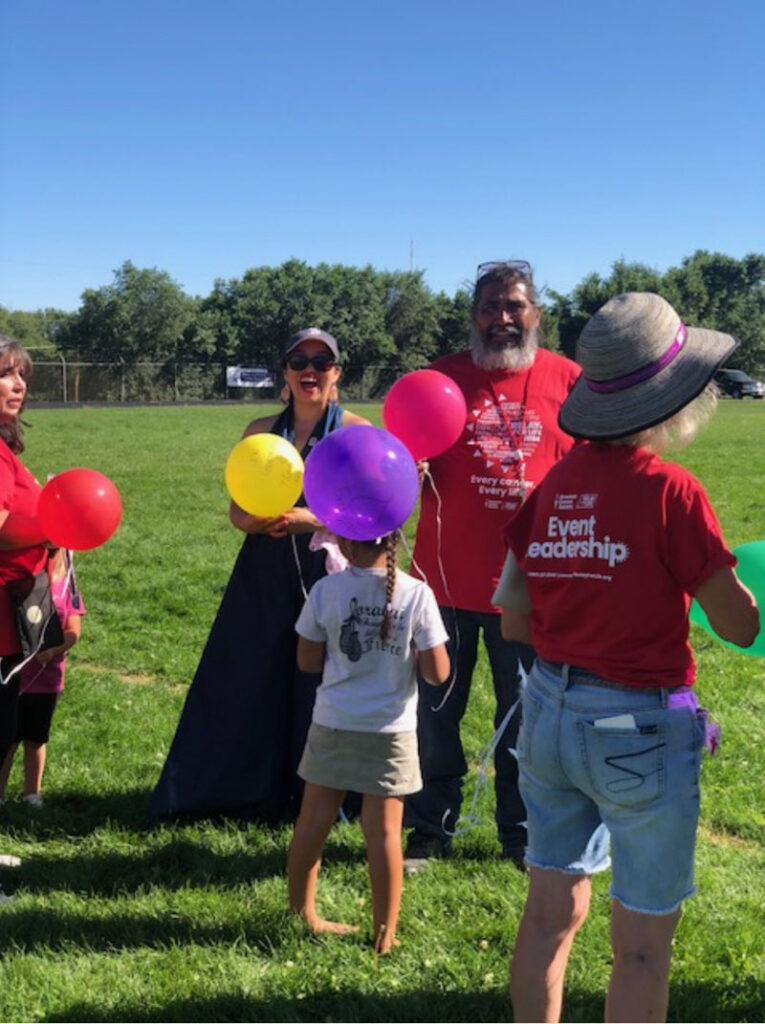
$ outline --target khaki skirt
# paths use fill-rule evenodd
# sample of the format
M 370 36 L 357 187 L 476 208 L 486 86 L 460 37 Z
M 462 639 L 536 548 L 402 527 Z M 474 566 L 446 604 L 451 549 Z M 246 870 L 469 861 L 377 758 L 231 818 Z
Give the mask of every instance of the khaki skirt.
M 376 733 L 335 729 L 312 723 L 297 774 L 307 782 L 333 789 L 379 796 L 402 796 L 417 792 L 422 788 L 416 732 L 398 732 Z

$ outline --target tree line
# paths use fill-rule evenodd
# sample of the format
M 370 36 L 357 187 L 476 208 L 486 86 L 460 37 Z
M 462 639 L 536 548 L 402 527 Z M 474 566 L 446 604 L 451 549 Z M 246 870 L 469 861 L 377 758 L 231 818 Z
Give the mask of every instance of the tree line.
M 451 296 L 428 289 L 422 271 L 391 272 L 323 263 L 313 267 L 294 258 L 277 267 L 254 267 L 238 278 L 216 281 L 209 296 L 192 298 L 163 270 L 137 267 L 128 261 L 115 271 L 112 284 L 84 291 L 76 312 L 48 309 L 31 312 L 0 310 L 0 332 L 12 335 L 29 348 L 59 352 L 69 361 L 133 364 L 141 362 L 164 363 L 169 369 L 181 363 L 278 367 L 284 339 L 302 326 L 318 325 L 330 330 L 339 342 L 345 363 L 347 384 L 373 365 L 386 379 L 429 364 L 436 356 L 465 347 L 470 323 L 470 287 L 466 285 Z M 687 323 L 723 330 L 739 337 L 741 344 L 732 362 L 751 373 L 765 366 L 765 255 L 751 254 L 740 260 L 700 250 L 663 274 L 640 263 L 615 262 L 607 279 L 591 273 L 568 296 L 552 291 L 546 295 L 542 323 L 547 346 L 574 357 L 576 340 L 587 319 L 612 295 L 633 290 L 657 292 L 669 300 Z

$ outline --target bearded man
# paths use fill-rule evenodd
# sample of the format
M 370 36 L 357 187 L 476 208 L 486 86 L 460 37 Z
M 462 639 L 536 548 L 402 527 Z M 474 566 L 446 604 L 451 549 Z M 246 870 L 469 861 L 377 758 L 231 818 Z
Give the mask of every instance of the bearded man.
M 432 689 L 420 682 L 418 730 L 423 789 L 406 800 L 405 825 L 412 827 L 404 857 L 408 872 L 417 871 L 430 858 L 448 855 L 460 813 L 462 782 L 467 770 L 460 734 L 482 631 L 496 697 L 496 730 L 519 695 L 519 663 L 529 669 L 535 655 L 531 647 L 501 639 L 499 610 L 490 603 L 505 557 L 502 529 L 550 467 L 571 449 L 574 441 L 558 427 L 558 410 L 581 371 L 571 360 L 539 347 L 540 302 L 529 264 L 522 260 L 479 265 L 472 303 L 470 349 L 438 359 L 432 367 L 452 378 L 463 391 L 467 405 L 467 424 L 456 445 L 430 462 L 431 483 L 425 478 L 411 572 L 422 575 L 434 590 L 449 634 L 454 686 L 443 706 L 437 708 Z M 514 753 L 520 714 L 515 713 L 495 748 L 496 821 L 503 855 L 523 871 L 526 840 L 525 809 L 517 788 L 518 771 Z

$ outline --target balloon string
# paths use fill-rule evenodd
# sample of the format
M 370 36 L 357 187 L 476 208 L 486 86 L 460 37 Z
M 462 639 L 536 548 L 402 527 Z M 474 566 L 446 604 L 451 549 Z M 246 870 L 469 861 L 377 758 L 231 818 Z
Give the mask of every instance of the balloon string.
M 42 630 L 36 647 L 27 657 L 13 668 L 9 673 L 7 677 L 3 677 L 1 668 L 0 671 L 0 685 L 7 685 L 15 674 L 20 672 L 39 652 L 42 644 L 44 634 L 44 630 Z M 0 657 L 0 665 L 2 660 Z
M 522 698 L 519 696 L 506 713 L 502 721 L 491 738 L 479 754 L 479 771 L 468 813 L 459 815 L 454 830 L 450 831 L 446 825 L 446 821 L 451 811 L 447 808 L 442 819 L 442 826 L 444 831 L 451 836 L 463 835 L 469 832 L 482 821 L 476 810 L 477 803 L 482 792 L 488 792 L 488 766 L 498 744 L 516 711 L 519 707 Z M 520 680 L 520 691 L 524 689 L 528 677 L 521 662 L 518 662 L 518 669 Z M 508 747 L 509 752 L 517 758 L 517 750 Z
M 445 571 L 441 555 L 442 545 L 442 519 L 441 514 L 442 500 L 429 469 L 426 469 L 424 475 L 433 490 L 436 500 L 437 550 L 437 561 L 442 584 L 451 610 L 453 614 L 454 632 L 454 646 L 451 672 L 446 691 L 442 699 L 437 706 L 431 705 L 431 711 L 436 712 L 441 710 L 450 696 L 456 683 L 458 658 L 460 649 L 460 636 L 456 608 L 447 583 Z M 411 562 L 420 576 L 428 583 L 427 576 L 415 560 L 405 542 L 407 550 L 411 557 Z
M 15 674 L 28 666 L 32 659 L 39 654 L 45 632 L 44 628 L 40 633 L 40 637 L 34 650 L 21 662 L 9 671 L 7 676 L 3 678 L 2 669 L 0 669 L 0 686 L 7 686 Z M 74 576 L 75 566 L 71 551 L 65 551 L 65 559 L 67 566 L 67 574 L 63 586 L 63 591 L 68 588 Z M 17 691 L 19 696 L 27 691 L 43 670 L 43 665 L 25 687 Z M 58 615 L 55 605 L 51 588 L 50 598 L 53 605 L 53 614 Z M 2 663 L 2 658 L 0 658 L 0 666 Z
M 44 670 L 46 666 L 41 664 L 37 671 L 25 685 L 20 685 L 18 695 L 20 696 L 26 693 L 38 678 Z
M 67 568 L 61 589 L 62 594 L 66 592 L 67 588 L 71 588 L 73 606 L 79 609 L 79 593 L 76 589 L 72 552 L 68 549 L 61 549 L 63 558 Z M 26 693 L 44 670 L 46 666 L 42 664 L 33 677 L 24 685 L 19 687 L 19 696 Z M 39 652 L 39 648 L 18 668 L 23 667 Z M 52 591 L 52 580 L 51 583 L 51 598 L 54 609 L 54 614 L 58 615 Z
M 73 552 L 71 549 L 63 549 L 63 555 L 67 569 L 65 583 L 65 587 L 69 589 L 72 605 L 78 612 L 81 607 L 81 599 L 74 567 Z
M 20 672 L 39 652 L 44 638 L 45 628 L 43 628 L 40 633 L 38 643 L 34 650 L 22 661 L 11 670 L 7 677 L 3 677 L 1 667 L 0 670 L 0 685 L 7 685 L 15 674 Z M 67 571 L 64 583 L 64 590 L 69 585 L 72 578 L 74 570 L 71 552 L 66 551 L 64 556 L 67 567 Z M 19 696 L 23 693 L 27 691 L 42 670 L 43 665 L 25 687 L 19 689 Z M 51 599 L 54 606 L 54 614 L 58 615 L 53 597 L 51 592 Z
M 290 538 L 299 581 L 304 600 L 307 600 L 308 594 L 303 578 L 301 565 L 295 535 L 291 533 Z

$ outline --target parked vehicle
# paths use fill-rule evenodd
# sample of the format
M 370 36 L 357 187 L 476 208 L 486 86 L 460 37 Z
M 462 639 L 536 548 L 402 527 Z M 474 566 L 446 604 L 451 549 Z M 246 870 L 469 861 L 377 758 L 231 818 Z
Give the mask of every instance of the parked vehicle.
M 717 370 L 714 376 L 714 380 L 722 393 L 738 399 L 749 397 L 756 399 L 762 399 L 765 395 L 765 383 L 753 380 L 748 374 L 740 369 L 726 369 Z

